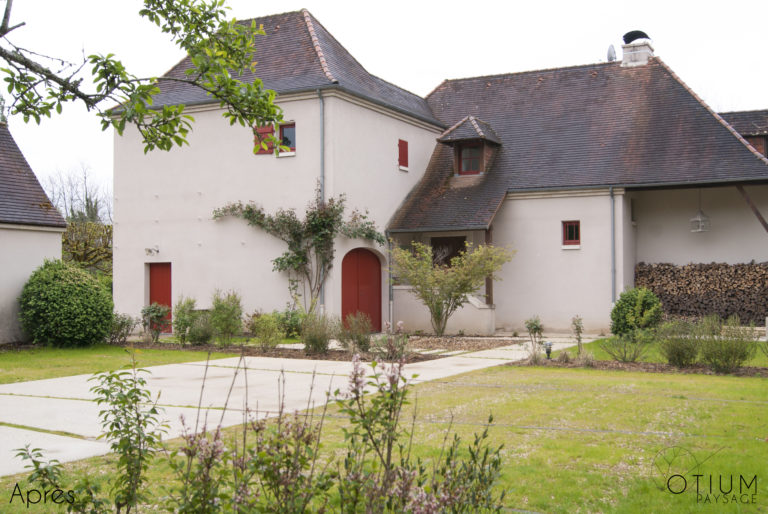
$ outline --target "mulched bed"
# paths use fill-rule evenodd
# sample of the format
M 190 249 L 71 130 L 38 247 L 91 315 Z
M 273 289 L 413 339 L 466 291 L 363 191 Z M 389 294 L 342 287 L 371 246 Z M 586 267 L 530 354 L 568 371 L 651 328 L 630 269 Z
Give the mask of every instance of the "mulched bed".
M 408 344 L 409 348 L 424 349 L 428 350 L 437 349 L 444 349 L 450 351 L 458 350 L 471 351 L 477 351 L 512 345 L 516 343 L 521 343 L 525 340 L 518 338 L 469 337 L 465 336 L 445 336 L 441 337 L 427 336 L 410 336 Z
M 665 363 L 655 363 L 645 362 L 625 363 L 614 361 L 606 361 L 594 361 L 594 366 L 590 369 L 605 370 L 614 370 L 659 373 L 695 374 L 716 375 L 720 375 L 703 365 L 697 365 L 686 368 L 678 368 Z M 764 367 L 743 367 L 728 376 L 752 377 L 768 377 L 768 368 Z M 556 360 L 543 360 L 540 365 L 548 367 L 554 367 L 575 368 L 582 367 L 573 362 L 567 363 L 563 363 Z M 527 366 L 528 364 L 524 361 L 517 361 L 517 362 L 506 364 L 512 366 Z
M 169 343 L 159 343 L 129 342 L 122 346 L 128 348 L 164 350 L 190 351 L 220 353 L 233 353 L 238 354 L 242 353 L 246 356 L 254 356 L 289 359 L 325 360 L 338 361 L 352 361 L 352 356 L 349 352 L 342 350 L 330 350 L 325 354 L 306 354 L 303 349 L 287 349 L 283 348 L 263 349 L 255 346 L 243 345 L 236 345 L 224 346 L 208 344 L 200 345 L 181 345 Z M 425 361 L 436 359 L 439 355 L 411 354 L 407 355 L 405 362 L 409 363 Z M 361 361 L 382 360 L 371 354 L 360 354 Z

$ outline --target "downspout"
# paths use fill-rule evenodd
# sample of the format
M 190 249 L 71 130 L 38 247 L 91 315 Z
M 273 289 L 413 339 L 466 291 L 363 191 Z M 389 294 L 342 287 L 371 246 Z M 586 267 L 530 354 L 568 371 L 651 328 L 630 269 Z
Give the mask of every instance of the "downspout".
M 392 249 L 392 243 L 388 229 L 385 234 L 387 240 L 388 256 L 388 260 L 390 263 L 388 271 L 388 292 L 389 298 L 388 311 L 388 315 L 390 326 L 394 331 L 394 307 L 393 284 L 392 269 L 391 265 Z
M 609 186 L 609 193 L 611 205 L 611 282 L 611 298 L 613 304 L 616 300 L 616 262 L 615 239 L 615 209 L 614 190 L 613 186 Z
M 319 199 L 321 203 L 324 203 L 325 197 L 325 163 L 324 120 L 324 100 L 321 89 L 317 89 L 317 92 L 320 104 L 320 166 L 319 189 Z M 325 315 L 325 278 L 324 273 L 321 274 L 320 303 L 320 312 Z

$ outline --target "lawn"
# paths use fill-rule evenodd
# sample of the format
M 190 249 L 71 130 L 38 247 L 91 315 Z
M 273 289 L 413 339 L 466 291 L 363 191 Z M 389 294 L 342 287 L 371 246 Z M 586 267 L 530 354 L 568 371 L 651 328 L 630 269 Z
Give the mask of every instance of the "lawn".
M 600 343 L 602 339 L 583 344 L 586 351 L 591 352 L 597 360 L 613 360 L 612 357 L 600 348 Z M 643 356 L 641 361 L 648 362 L 666 362 L 666 360 L 660 352 L 657 344 L 652 344 Z M 768 356 L 758 348 L 754 357 L 749 361 L 744 364 L 745 366 L 764 367 L 768 367 Z M 564 351 L 568 351 L 574 356 L 577 348 L 573 347 L 566 350 L 562 350 L 553 352 L 553 357 Z M 765 341 L 761 344 L 765 345 Z
M 103 344 L 85 348 L 62 348 L 42 347 L 31 349 L 3 349 L 0 345 L 0 383 L 9 383 L 100 372 L 118 369 L 131 363 L 130 355 L 125 348 Z M 139 367 L 204 360 L 208 357 L 206 352 L 167 350 L 145 350 L 135 350 L 135 355 Z M 213 353 L 211 359 L 231 357 L 239 354 Z
M 507 490 L 507 507 L 534 512 L 767 512 L 768 506 L 768 379 L 724 376 L 660 374 L 565 368 L 547 368 L 503 366 L 421 384 L 412 389 L 417 411 L 415 442 L 418 454 L 428 460 L 438 455 L 448 422 L 452 416 L 455 429 L 466 441 L 481 428 L 490 411 L 496 419 L 490 433 L 495 444 L 504 444 L 504 472 L 499 486 Z M 708 492 L 710 475 L 715 493 L 721 476 L 726 490 L 731 475 L 737 488 L 740 476 L 757 477 L 755 503 L 697 503 L 693 474 L 702 474 L 701 493 Z M 688 478 L 688 491 L 675 495 L 656 486 L 662 481 L 654 463 L 667 456 L 672 470 L 695 461 L 701 464 L 697 469 L 682 469 Z M 335 409 L 331 408 L 324 429 L 324 455 L 339 454 L 344 448 L 341 432 L 346 420 L 334 416 Z M 156 498 L 162 496 L 162 484 L 168 484 L 168 467 L 161 458 L 150 471 L 150 493 Z M 114 457 L 100 457 L 67 465 L 84 470 L 107 477 Z M 23 477 L 0 478 L 0 489 L 8 499 L 16 481 L 23 487 Z

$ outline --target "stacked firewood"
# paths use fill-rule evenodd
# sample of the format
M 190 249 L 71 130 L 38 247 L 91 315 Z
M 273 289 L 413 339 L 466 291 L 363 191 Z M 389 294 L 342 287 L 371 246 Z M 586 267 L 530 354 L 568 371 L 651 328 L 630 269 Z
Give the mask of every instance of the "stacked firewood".
M 665 313 L 672 315 L 687 316 L 702 316 L 712 314 L 717 314 L 724 318 L 734 314 L 738 315 L 743 322 L 763 325 L 768 314 L 768 262 L 758 263 L 733 264 L 722 263 L 677 265 L 669 264 L 637 264 L 635 271 L 635 286 L 651 289 L 661 300 Z

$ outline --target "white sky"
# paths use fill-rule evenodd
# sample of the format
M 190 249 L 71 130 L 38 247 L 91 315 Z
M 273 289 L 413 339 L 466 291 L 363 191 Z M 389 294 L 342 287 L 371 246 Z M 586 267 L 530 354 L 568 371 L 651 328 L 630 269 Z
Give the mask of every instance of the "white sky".
M 248 0 L 229 0 L 233 16 L 242 19 L 307 8 L 369 72 L 424 97 L 444 79 L 604 62 L 609 44 L 614 44 L 621 59 L 621 36 L 630 30 L 643 30 L 652 38 L 656 53 L 715 111 L 768 109 L 768 67 L 765 56 L 768 49 L 768 1 L 760 0 L 734 2 L 712 1 L 525 1 L 455 1 L 389 0 L 385 2 L 308 0 L 271 3 Z M 137 76 L 158 76 L 184 57 L 156 27 L 138 16 L 141 0 L 15 0 L 12 23 L 23 21 L 28 24 L 12 33 L 12 42 L 37 51 L 76 60 L 84 53 L 113 53 Z M 36 124 L 24 124 L 22 118 L 10 118 L 9 127 L 38 178 L 88 165 L 101 184 L 112 184 L 112 131 L 102 132 L 98 119 L 80 107 L 66 106 L 63 114 Z

